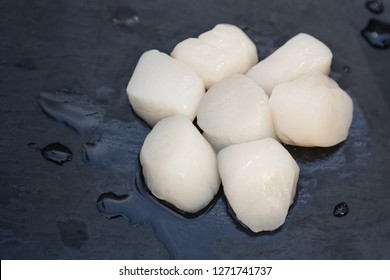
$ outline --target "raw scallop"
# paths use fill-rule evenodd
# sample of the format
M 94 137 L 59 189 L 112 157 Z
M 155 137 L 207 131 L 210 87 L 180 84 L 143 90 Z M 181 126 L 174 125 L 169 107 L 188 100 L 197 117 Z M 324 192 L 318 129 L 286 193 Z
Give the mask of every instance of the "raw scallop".
M 257 63 L 258 59 L 256 46 L 246 34 L 239 28 L 233 25 L 227 24 L 218 24 L 213 29 L 202 34 L 197 38 L 190 38 L 183 41 L 175 47 L 171 54 L 175 58 L 183 62 L 196 72 L 204 81 L 206 88 L 210 88 L 212 84 L 221 80 L 235 73 L 246 73 L 251 67 Z
M 167 55 L 156 50 L 151 50 L 144 53 L 140 58 L 127 87 L 127 92 L 130 103 L 135 112 L 151 126 L 155 125 L 158 121 L 166 117 L 178 114 L 185 116 L 192 121 L 195 117 L 198 106 L 205 90 L 203 82 L 193 71 L 181 62 Z
M 300 77 L 293 81 L 279 85 L 274 90 L 270 99 L 270 105 L 273 117 L 275 132 L 282 142 L 293 145 L 310 147 L 315 146 L 326 147 L 335 145 L 343 141 L 347 138 L 349 129 L 352 121 L 353 109 L 353 104 L 352 100 L 347 93 L 340 88 L 337 83 L 327 76 L 320 73 L 311 73 Z
M 264 91 L 254 82 L 243 74 L 233 74 L 233 75 L 213 85 L 206 93 L 200 104 L 197 115 L 197 122 L 200 128 L 204 131 L 203 135 L 217 151 L 231 144 L 246 142 L 263 138 L 275 136 L 273 128 L 272 117 L 268 102 L 268 97 Z
M 284 223 L 290 206 L 294 200 L 299 172 L 299 168 L 296 162 L 284 147 L 279 142 L 272 138 L 265 138 L 260 140 L 232 145 L 221 150 L 218 154 L 218 166 L 225 194 L 230 205 L 235 213 L 237 218 L 253 232 L 270 231 L 277 229 Z
M 248 71 L 247 75 L 255 81 L 260 86 L 264 89 L 266 93 L 270 96 L 275 86 L 292 80 L 306 73 L 317 71 L 325 74 L 329 73 L 333 54 L 326 45 L 317 39 L 305 33 L 300 33 L 288 41 L 268 57 L 261 61 Z
M 195 213 L 208 205 L 218 191 L 221 182 L 218 171 L 216 155 L 213 149 L 196 128 L 186 117 L 177 115 L 165 118 L 156 124 L 146 138 L 140 152 L 140 159 L 146 184 L 152 193 L 158 198 L 166 201 L 183 211 Z

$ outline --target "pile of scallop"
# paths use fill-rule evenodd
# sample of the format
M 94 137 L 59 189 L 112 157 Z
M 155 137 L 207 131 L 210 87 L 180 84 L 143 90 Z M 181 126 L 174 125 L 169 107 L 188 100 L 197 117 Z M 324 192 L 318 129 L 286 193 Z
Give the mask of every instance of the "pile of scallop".
M 294 200 L 299 173 L 299 166 L 282 144 L 309 147 L 329 147 L 346 140 L 352 120 L 353 104 L 351 99 L 329 75 L 332 58 L 332 53 L 327 46 L 317 39 L 307 34 L 301 33 L 292 38 L 268 57 L 259 62 L 255 44 L 240 28 L 229 24 L 220 24 L 196 38 L 189 38 L 177 44 L 170 55 L 154 50 L 146 51 L 140 58 L 127 87 L 127 92 L 132 108 L 152 129 L 146 138 L 140 152 L 140 160 L 146 185 L 154 196 L 185 212 L 195 213 L 203 209 L 212 201 L 222 184 L 223 191 L 238 220 L 254 232 L 275 230 L 284 223 L 290 207 Z

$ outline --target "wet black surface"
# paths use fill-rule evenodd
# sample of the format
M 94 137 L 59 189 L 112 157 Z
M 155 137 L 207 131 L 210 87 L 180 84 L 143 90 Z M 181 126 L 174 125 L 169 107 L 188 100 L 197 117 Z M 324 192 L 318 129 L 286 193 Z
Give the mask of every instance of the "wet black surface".
M 5 1 L 0 2 L 0 129 L 0 259 L 9 259 L 220 259 L 390 259 L 390 182 L 389 171 L 390 133 L 389 50 L 377 49 L 368 44 L 360 32 L 374 15 L 365 6 L 366 1 L 222 1 L 155 1 L 150 6 L 144 1 L 55 1 Z M 300 32 L 306 32 L 317 37 L 329 46 L 334 54 L 332 75 L 354 100 L 354 120 L 347 140 L 335 147 L 310 149 L 286 146 L 301 167 L 297 196 L 285 223 L 279 230 L 270 233 L 252 234 L 236 221 L 221 192 L 207 211 L 195 217 L 186 217 L 161 204 L 145 190 L 138 162 L 138 154 L 149 128 L 136 117 L 128 103 L 124 89 L 142 52 L 154 48 L 169 53 L 177 43 L 186 38 L 196 36 L 222 22 L 236 24 L 245 30 L 257 45 L 260 58 L 264 58 L 291 37 Z M 60 143 L 72 152 L 72 160 L 60 165 L 44 159 L 39 151 L 53 143 Z M 341 218 L 333 216 L 334 207 L 342 201 L 349 203 L 349 213 Z M 385 2 L 385 11 L 375 19 L 389 23 L 390 16 Z

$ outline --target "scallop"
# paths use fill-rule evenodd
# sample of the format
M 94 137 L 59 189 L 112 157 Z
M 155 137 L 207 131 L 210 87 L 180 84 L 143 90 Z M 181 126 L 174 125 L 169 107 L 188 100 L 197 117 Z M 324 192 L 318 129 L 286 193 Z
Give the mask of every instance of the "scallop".
M 203 131 L 204 136 L 214 148 L 217 151 L 229 145 L 238 143 L 251 141 L 267 137 L 275 137 L 268 97 L 264 91 L 254 82 L 243 74 L 233 74 L 233 75 L 213 85 L 206 93 L 200 104 L 197 115 L 197 122 L 199 126 Z
M 144 53 L 139 60 L 127 87 L 127 92 L 130 104 L 137 115 L 141 117 L 148 125 L 153 126 L 160 120 L 168 116 L 177 115 L 182 115 L 186 117 L 191 121 L 195 118 L 197 109 L 205 91 L 203 82 L 197 74 L 181 62 L 172 58 L 168 55 L 156 50 L 151 50 Z
M 243 143 L 231 145 L 221 150 L 218 154 L 218 167 L 222 181 L 223 189 L 229 204 L 234 212 L 238 220 L 254 232 L 268 231 L 272 231 L 280 227 L 285 221 L 290 206 L 294 200 L 299 173 L 299 167 L 295 161 L 289 153 L 279 142 L 272 138 L 264 138 L 264 139 Z
M 145 180 L 147 186 L 154 196 L 169 203 L 179 209 L 186 212 L 195 213 L 209 204 L 218 191 L 221 182 L 218 171 L 216 154 L 213 149 L 188 118 L 180 115 L 168 117 L 158 122 L 147 136 L 141 149 L 140 156 L 140 160 Z
M 202 34 L 197 38 L 190 38 L 183 41 L 176 45 L 171 54 L 171 56 L 183 62 L 196 72 L 204 81 L 206 88 L 210 88 L 215 83 L 235 73 L 244 73 L 257 63 L 258 59 L 256 46 L 246 34 L 239 28 L 233 25 L 227 24 L 218 24 L 213 29 Z
M 300 33 L 289 40 L 282 46 L 269 56 L 257 64 L 247 72 L 247 75 L 255 81 L 260 86 L 264 89 L 266 93 L 270 96 L 274 88 L 279 84 L 293 80 L 304 74 L 317 71 L 325 74 L 329 74 L 333 55 L 329 48 L 322 42 L 310 35 L 304 33 Z
M 302 76 L 293 81 L 281 84 L 275 88 L 270 99 L 270 104 L 276 133 L 282 142 L 293 145 L 309 147 L 316 146 L 323 147 L 327 147 L 335 145 L 343 141 L 347 138 L 353 115 L 353 102 L 349 95 L 339 87 L 337 83 L 326 75 L 319 73 L 311 73 Z

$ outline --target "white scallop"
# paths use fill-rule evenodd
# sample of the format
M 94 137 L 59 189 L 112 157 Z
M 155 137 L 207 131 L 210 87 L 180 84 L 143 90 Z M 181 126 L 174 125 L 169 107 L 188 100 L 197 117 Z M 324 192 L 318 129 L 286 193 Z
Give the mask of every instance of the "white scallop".
M 158 121 L 166 117 L 178 114 L 186 117 L 192 121 L 195 117 L 198 106 L 205 90 L 203 82 L 192 70 L 181 62 L 167 55 L 156 50 L 151 50 L 144 53 L 140 58 L 127 87 L 127 92 L 130 103 L 135 112 L 151 126 L 155 125 Z
M 279 85 L 274 90 L 270 99 L 270 104 L 274 122 L 275 131 L 282 142 L 293 145 L 310 147 L 315 146 L 326 147 L 335 145 L 343 141 L 347 138 L 353 115 L 353 104 L 352 100 L 347 93 L 340 88 L 337 83 L 327 76 L 320 73 L 311 73 L 302 76 L 293 81 Z
M 147 136 L 141 149 L 140 155 L 140 159 L 146 184 L 152 193 L 158 198 L 166 201 L 178 208 L 187 212 L 196 212 L 208 205 L 218 191 L 221 182 L 218 172 L 216 154 L 210 145 L 188 119 L 183 116 L 178 115 L 165 118 L 158 122 Z
M 290 206 L 294 200 L 299 173 L 299 167 L 295 161 L 284 147 L 279 142 L 272 138 L 265 138 L 260 140 L 232 145 L 221 150 L 218 154 L 218 166 L 225 195 L 237 218 L 253 232 L 270 231 L 277 229 L 284 223 Z
M 317 71 L 325 74 L 329 73 L 333 54 L 326 45 L 312 36 L 304 33 L 300 33 L 289 40 L 272 54 L 257 64 L 248 71 L 247 75 L 255 81 L 260 86 L 264 89 L 266 93 L 270 96 L 275 86 L 292 80 L 306 73 Z
M 275 137 L 272 120 L 272 117 L 268 102 L 268 97 L 263 90 L 254 82 L 243 74 L 234 74 L 213 85 L 205 94 L 200 104 L 197 115 L 197 122 L 200 128 L 204 131 L 203 135 L 215 149 L 217 151 L 229 145 L 244 142 L 255 140 L 267 137 Z
M 196 72 L 204 81 L 206 88 L 210 88 L 212 84 L 217 82 L 234 73 L 246 73 L 251 67 L 257 63 L 258 59 L 256 46 L 246 34 L 239 28 L 233 25 L 227 24 L 218 24 L 213 29 L 202 34 L 197 38 L 189 38 L 179 43 L 172 52 L 171 56 L 183 62 Z

